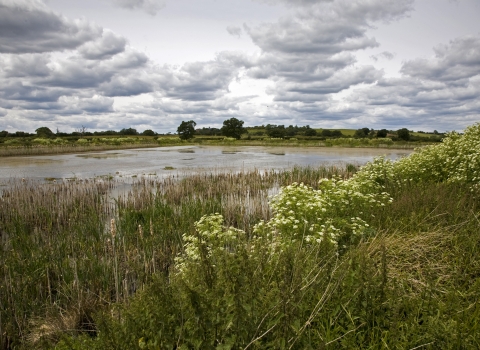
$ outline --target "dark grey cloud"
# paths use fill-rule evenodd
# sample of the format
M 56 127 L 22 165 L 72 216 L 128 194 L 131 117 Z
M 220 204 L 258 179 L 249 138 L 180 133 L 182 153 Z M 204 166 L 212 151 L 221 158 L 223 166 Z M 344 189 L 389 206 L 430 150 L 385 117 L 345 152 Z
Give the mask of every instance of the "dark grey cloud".
M 19 100 L 27 101 L 48 102 L 52 102 L 57 101 L 60 96 L 71 93 L 72 92 L 64 89 L 52 88 L 54 89 L 42 86 L 30 85 L 19 80 L 12 80 L 5 83 L 0 91 L 0 97 L 6 100 L 21 101 Z
M 122 8 L 133 10 L 140 9 L 151 15 L 156 15 L 159 10 L 165 6 L 165 0 L 113 0 L 114 4 Z
M 41 81 L 36 82 L 45 86 L 71 88 L 77 89 L 94 88 L 98 87 L 103 82 L 108 81 L 115 75 L 115 71 L 99 65 L 95 62 L 91 62 L 78 58 L 72 58 L 69 60 L 64 60 L 57 63 L 51 69 L 50 75 Z
M 134 75 L 130 76 L 116 76 L 109 81 L 104 83 L 100 85 L 99 90 L 102 91 L 103 95 L 111 97 L 118 96 L 133 96 L 154 91 L 154 87 L 152 83 L 148 77 L 138 77 Z
M 37 53 L 57 51 L 62 51 L 76 48 L 85 43 L 100 37 L 102 33 L 102 29 L 84 20 L 69 20 L 49 10 L 41 2 L 24 0 L 12 1 L 1 0 L 0 5 L 0 53 Z

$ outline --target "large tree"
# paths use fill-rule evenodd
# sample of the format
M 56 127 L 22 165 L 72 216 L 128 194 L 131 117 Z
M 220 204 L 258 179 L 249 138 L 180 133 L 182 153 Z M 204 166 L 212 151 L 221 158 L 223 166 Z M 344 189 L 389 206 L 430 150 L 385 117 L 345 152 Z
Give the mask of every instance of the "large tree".
M 408 129 L 404 128 L 397 130 L 397 134 L 398 138 L 405 141 L 409 141 L 410 139 L 410 133 Z
M 382 130 L 378 130 L 376 136 L 379 138 L 386 138 L 388 134 L 388 130 L 384 129 L 380 129 Z
M 47 127 L 39 127 L 41 128 L 37 128 L 35 131 L 38 137 L 43 138 L 53 137 L 54 135 L 54 133 Z
M 178 134 L 181 140 L 186 140 L 190 139 L 194 137 L 195 131 L 196 122 L 192 120 L 185 122 L 184 120 L 177 129 Z
M 232 138 L 240 139 L 241 135 L 246 132 L 246 129 L 243 127 L 244 121 L 239 120 L 236 118 L 231 118 L 229 119 L 224 121 L 221 130 L 222 135 L 229 137 L 234 137 Z
M 132 128 L 124 128 L 120 130 L 119 134 L 124 135 L 138 135 L 138 133 L 136 129 Z

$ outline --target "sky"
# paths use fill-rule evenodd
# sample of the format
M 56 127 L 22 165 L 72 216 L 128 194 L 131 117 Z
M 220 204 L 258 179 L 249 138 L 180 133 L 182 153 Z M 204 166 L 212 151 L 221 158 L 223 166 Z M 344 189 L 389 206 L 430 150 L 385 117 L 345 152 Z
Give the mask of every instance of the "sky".
M 236 117 L 249 126 L 268 124 L 310 126 L 314 128 L 367 128 L 396 130 L 404 127 L 416 131 L 460 131 L 480 120 L 480 1 L 476 0 L 0 0 L 0 130 L 33 132 L 44 125 L 53 131 L 70 132 L 84 128 L 94 131 L 134 128 L 141 132 L 149 128 L 160 133 L 174 132 L 182 121 L 194 120 L 198 127 L 221 127 L 224 120 Z

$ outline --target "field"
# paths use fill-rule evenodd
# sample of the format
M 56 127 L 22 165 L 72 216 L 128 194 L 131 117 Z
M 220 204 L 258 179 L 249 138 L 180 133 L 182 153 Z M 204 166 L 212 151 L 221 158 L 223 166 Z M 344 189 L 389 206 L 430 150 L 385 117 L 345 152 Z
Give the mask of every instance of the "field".
M 56 348 L 61 349 L 342 349 L 466 349 L 479 348 L 480 246 L 480 124 L 468 128 L 464 135 L 450 134 L 441 144 L 430 146 L 394 163 L 380 158 L 362 168 L 297 168 L 282 172 L 207 174 L 161 180 L 138 179 L 129 192 L 112 202 L 107 194 L 123 184 L 106 180 L 78 180 L 44 184 L 13 180 L 1 187 L 0 204 L 1 265 L 0 270 L 0 347 L 6 349 Z

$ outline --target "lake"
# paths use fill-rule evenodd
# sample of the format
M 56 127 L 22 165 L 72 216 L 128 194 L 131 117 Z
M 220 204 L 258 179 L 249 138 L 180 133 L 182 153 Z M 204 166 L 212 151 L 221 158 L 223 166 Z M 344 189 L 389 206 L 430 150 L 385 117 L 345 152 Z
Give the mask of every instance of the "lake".
M 69 178 L 91 178 L 101 176 L 112 176 L 126 179 L 139 176 L 153 176 L 164 177 L 174 175 L 186 176 L 190 173 L 253 170 L 278 170 L 291 168 L 295 166 L 309 166 L 332 165 L 344 166 L 349 163 L 357 165 L 362 165 L 378 156 L 384 156 L 393 160 L 410 154 L 413 150 L 365 148 L 336 148 L 316 147 L 306 148 L 282 147 L 239 146 L 174 146 L 158 148 L 119 150 L 89 153 L 38 156 L 6 157 L 1 159 L 0 172 L 0 180 L 6 180 L 12 178 L 28 178 L 42 180 L 48 178 L 64 179 Z

